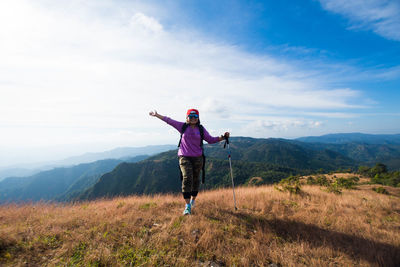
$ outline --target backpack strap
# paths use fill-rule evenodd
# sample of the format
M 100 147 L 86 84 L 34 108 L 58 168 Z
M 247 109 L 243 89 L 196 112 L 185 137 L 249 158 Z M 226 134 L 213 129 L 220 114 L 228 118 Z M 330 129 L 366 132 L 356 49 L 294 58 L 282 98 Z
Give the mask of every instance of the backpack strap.
M 205 166 L 206 158 L 204 152 L 203 144 L 204 136 L 204 128 L 200 123 L 199 127 L 201 139 L 201 141 L 200 145 L 202 149 L 203 166 L 202 167 L 202 184 L 206 183 L 205 182 Z
M 180 138 L 178 145 L 178 147 L 180 147 L 182 138 L 184 133 L 188 127 L 190 125 L 186 123 L 185 122 L 182 126 Z
M 203 151 L 203 147 L 204 133 L 204 128 L 200 123 L 198 126 L 199 128 L 201 138 L 200 145 L 200 146 L 202 149 Z M 204 155 L 204 150 L 203 153 Z
M 188 128 L 189 124 L 185 123 L 182 125 L 180 139 L 178 145 L 178 147 L 180 147 L 183 135 L 187 128 Z M 180 178 L 182 182 L 183 179 L 183 175 L 181 170 L 179 167 L 180 173 Z

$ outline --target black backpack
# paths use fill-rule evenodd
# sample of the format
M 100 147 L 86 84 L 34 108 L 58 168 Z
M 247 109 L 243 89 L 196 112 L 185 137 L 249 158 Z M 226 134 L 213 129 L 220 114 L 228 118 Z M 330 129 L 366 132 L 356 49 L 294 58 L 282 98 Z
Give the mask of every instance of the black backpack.
M 206 158 L 204 154 L 203 142 L 204 138 L 204 127 L 200 124 L 198 124 L 199 129 L 200 133 L 201 140 L 200 142 L 200 146 L 202 150 L 203 163 L 202 170 L 202 184 L 206 183 L 205 182 L 205 166 Z M 179 142 L 178 147 L 180 147 L 181 143 L 182 137 L 187 128 L 188 128 L 189 124 L 185 123 L 182 126 L 180 139 Z M 181 180 L 182 182 L 183 178 L 182 171 L 181 173 L 180 171 Z

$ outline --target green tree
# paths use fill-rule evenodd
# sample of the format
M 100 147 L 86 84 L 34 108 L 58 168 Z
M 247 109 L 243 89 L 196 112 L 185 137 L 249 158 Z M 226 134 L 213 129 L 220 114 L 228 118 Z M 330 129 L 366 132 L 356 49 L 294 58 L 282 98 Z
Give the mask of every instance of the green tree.
M 369 174 L 370 168 L 367 166 L 359 166 L 358 171 L 358 173 L 362 175 L 369 176 Z
M 386 174 L 387 172 L 387 166 L 381 163 L 377 163 L 374 167 L 370 169 L 369 174 L 369 175 L 371 178 L 377 176 L 375 175 Z

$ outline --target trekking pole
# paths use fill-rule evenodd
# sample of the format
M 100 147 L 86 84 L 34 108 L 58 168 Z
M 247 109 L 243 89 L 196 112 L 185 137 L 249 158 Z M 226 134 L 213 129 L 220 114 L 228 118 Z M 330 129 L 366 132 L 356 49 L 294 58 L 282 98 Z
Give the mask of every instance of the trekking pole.
M 224 148 L 225 150 L 227 144 L 228 148 L 228 155 L 230 170 L 230 174 L 232 182 L 233 196 L 234 202 L 234 206 L 235 210 L 237 210 L 236 203 L 235 193 L 234 189 L 234 185 L 233 174 L 231 160 L 231 153 L 229 143 L 229 138 L 226 138 L 225 141 Z

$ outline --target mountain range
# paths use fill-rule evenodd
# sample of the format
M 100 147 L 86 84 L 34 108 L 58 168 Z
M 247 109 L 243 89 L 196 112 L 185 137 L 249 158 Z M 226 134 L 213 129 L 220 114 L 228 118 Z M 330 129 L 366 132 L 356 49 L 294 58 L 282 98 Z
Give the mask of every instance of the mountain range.
M 67 200 L 82 190 L 95 184 L 101 175 L 114 169 L 119 164 L 123 162 L 134 162 L 142 160 L 149 156 L 137 156 L 132 158 L 123 160 L 119 159 L 114 159 L 102 160 L 91 163 L 85 163 L 70 167 L 61 167 L 39 173 L 29 177 L 13 177 L 7 178 L 0 182 L 0 203 L 10 202 L 31 201 Z
M 291 175 L 314 173 L 321 170 L 330 171 L 341 169 L 355 169 L 361 165 L 373 165 L 378 162 L 382 162 L 392 169 L 400 169 L 400 135 L 383 135 L 380 142 L 378 136 L 355 134 L 341 134 L 316 137 L 308 137 L 292 140 L 272 138 L 262 139 L 243 137 L 232 137 L 230 145 L 235 183 L 239 185 L 252 183 L 265 184 L 276 182 Z M 0 182 L 0 203 L 19 201 L 36 201 L 40 200 L 63 201 L 93 199 L 101 197 L 110 197 L 118 195 L 163 193 L 168 192 L 179 192 L 180 188 L 179 169 L 177 161 L 177 149 L 150 156 L 102 160 L 69 167 L 57 168 L 39 173 L 29 177 L 8 178 Z M 206 172 L 206 182 L 202 188 L 207 189 L 230 186 L 229 165 L 227 159 L 228 152 L 221 143 L 212 145 L 205 145 L 205 153 L 207 157 Z
M 313 149 L 326 149 L 337 152 L 355 160 L 360 164 L 369 165 L 373 165 L 378 162 L 385 164 L 390 170 L 400 170 L 400 134 L 386 135 L 377 135 L 357 133 L 345 133 L 343 134 L 330 134 L 317 137 L 313 136 L 309 137 L 304 137 L 296 139 L 297 143 L 302 146 Z
M 135 147 L 121 147 L 106 151 L 102 152 L 92 153 L 86 153 L 82 155 L 70 157 L 62 160 L 53 161 L 49 162 L 33 163 L 29 164 L 21 164 L 13 166 L 3 167 L 0 168 L 0 181 L 5 178 L 10 177 L 22 177 L 31 176 L 42 171 L 45 171 L 60 167 L 70 166 L 84 163 L 88 163 L 100 160 L 109 159 L 118 159 L 129 158 L 134 157 L 140 155 L 152 155 L 166 151 L 176 148 L 176 145 L 149 145 L 151 146 Z
M 352 133 L 338 133 L 336 134 L 330 134 L 319 136 L 313 136 L 303 137 L 295 139 L 295 140 L 303 142 L 321 143 L 338 144 L 354 143 L 375 144 L 399 145 L 400 145 L 400 134 L 374 134 Z

